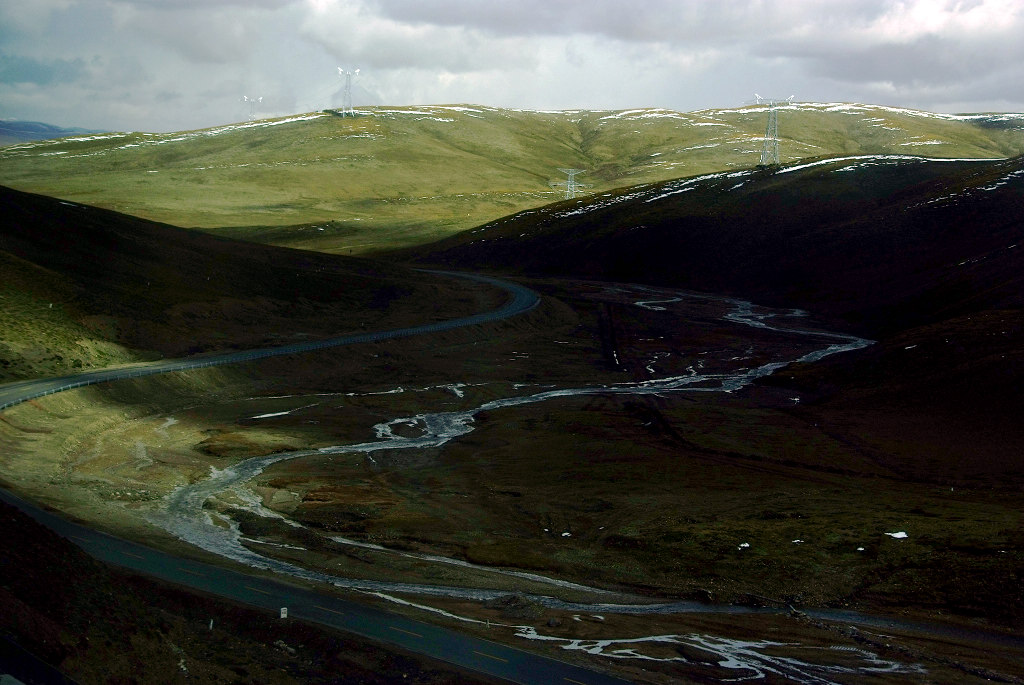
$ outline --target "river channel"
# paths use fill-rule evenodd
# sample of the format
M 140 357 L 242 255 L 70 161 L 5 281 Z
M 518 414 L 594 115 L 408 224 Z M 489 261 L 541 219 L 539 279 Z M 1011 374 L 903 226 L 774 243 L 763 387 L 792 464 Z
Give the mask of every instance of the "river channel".
M 790 360 L 775 361 L 725 372 L 705 373 L 691 365 L 684 374 L 627 383 L 547 389 L 534 393 L 492 399 L 470 409 L 421 413 L 398 417 L 373 425 L 375 441 L 280 453 L 247 459 L 222 470 L 212 469 L 207 479 L 175 489 L 149 517 L 152 522 L 182 540 L 213 553 L 250 566 L 341 587 L 378 592 L 394 592 L 467 599 L 485 600 L 507 594 L 507 590 L 497 590 L 346 578 L 307 569 L 260 554 L 246 545 L 237 524 L 217 525 L 204 505 L 210 498 L 229 491 L 255 514 L 282 519 L 295 527 L 299 525 L 266 508 L 245 485 L 270 466 L 283 461 L 318 455 L 362 454 L 371 461 L 383 451 L 435 448 L 473 431 L 474 417 L 482 412 L 494 412 L 508 408 L 539 404 L 558 398 L 592 395 L 663 395 L 669 393 L 733 393 L 793 363 L 816 361 L 826 356 L 863 348 L 872 342 L 858 337 L 809 329 L 783 323 L 779 319 L 799 320 L 804 314 L 795 310 L 773 311 L 742 300 L 693 293 L 656 290 L 641 286 L 618 286 L 618 292 L 628 289 L 635 306 L 652 310 L 686 299 L 711 300 L 724 305 L 723 321 L 798 337 L 819 343 L 815 349 Z M 547 607 L 577 611 L 635 613 L 707 611 L 709 606 L 694 602 L 649 603 L 616 595 L 613 603 L 610 592 L 536 574 L 481 566 L 451 558 L 393 550 L 336 536 L 334 542 L 408 556 L 435 563 L 459 565 L 481 571 L 518 577 L 538 583 L 591 593 L 601 601 L 591 604 L 570 603 L 546 595 L 533 598 Z M 742 608 L 722 606 L 718 611 L 750 611 Z
M 793 363 L 808 362 L 869 346 L 871 341 L 853 336 L 800 327 L 804 313 L 797 310 L 770 310 L 742 300 L 635 286 L 613 287 L 618 296 L 626 295 L 634 306 L 657 312 L 688 299 L 720 303 L 723 322 L 801 338 L 801 355 L 730 370 L 704 374 L 702 363 L 687 367 L 685 373 L 633 382 L 555 388 L 489 400 L 469 409 L 417 413 L 395 417 L 372 426 L 376 440 L 250 458 L 222 470 L 212 469 L 207 479 L 173 490 L 148 519 L 182 541 L 251 567 L 360 592 L 471 624 L 482 622 L 407 599 L 411 596 L 484 601 L 508 596 L 508 588 L 466 587 L 345 577 L 303 567 L 260 553 L 245 544 L 248 540 L 234 521 L 215 523 L 206 502 L 226 493 L 256 515 L 278 519 L 296 528 L 302 525 L 263 506 L 262 500 L 247 487 L 253 479 L 275 463 L 312 456 L 361 454 L 371 463 L 385 451 L 437 448 L 472 431 L 475 418 L 479 413 L 540 404 L 557 398 L 600 395 L 663 395 L 671 393 L 733 393 Z M 883 659 L 869 650 L 842 648 L 838 651 L 767 640 L 740 640 L 702 634 L 669 635 L 593 640 L 564 639 L 543 634 L 531 626 L 507 625 L 521 639 L 553 642 L 565 650 L 579 650 L 604 659 L 688 662 L 684 657 L 652 657 L 667 648 L 696 650 L 712 658 L 711 678 L 726 681 L 761 679 L 773 674 L 801 684 L 830 683 L 851 675 L 922 674 L 922 666 Z M 335 535 L 334 543 L 430 562 L 468 568 L 484 576 L 488 573 L 528 581 L 532 588 L 548 586 L 553 594 L 561 589 L 586 600 L 570 601 L 544 593 L 525 593 L 530 600 L 547 608 L 598 619 L 607 614 L 645 615 L 691 613 L 744 614 L 785 612 L 783 607 L 762 608 L 686 601 L 655 601 L 523 571 L 483 566 L 459 559 L 394 549 Z M 813 618 L 856 622 L 866 626 L 893 627 L 895 622 L 852 613 L 808 610 Z M 464 383 L 455 382 L 438 387 L 463 397 Z M 371 394 L 402 393 L 398 388 Z M 646 370 L 655 373 L 653 361 Z

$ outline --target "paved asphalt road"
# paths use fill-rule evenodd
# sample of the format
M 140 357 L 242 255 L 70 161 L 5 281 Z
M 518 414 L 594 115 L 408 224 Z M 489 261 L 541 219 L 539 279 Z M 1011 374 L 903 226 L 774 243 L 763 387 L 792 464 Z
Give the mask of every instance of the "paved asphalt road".
M 261 577 L 254 576 L 174 556 L 75 524 L 0 489 L 0 499 L 13 505 L 76 544 L 97 559 L 178 584 L 273 611 L 276 621 L 281 607 L 287 607 L 289 619 L 306 620 L 366 636 L 489 675 L 524 684 L 621 685 L 627 681 L 388 612 Z M 479 275 L 436 272 L 496 285 L 508 291 L 511 297 L 502 307 L 482 314 L 409 328 L 353 335 L 295 345 L 160 362 L 112 370 L 101 370 L 57 378 L 19 382 L 0 386 L 0 410 L 26 400 L 85 385 L 141 376 L 304 352 L 329 347 L 392 339 L 500 320 L 532 309 L 539 303 L 539 295 L 519 285 Z
M 175 583 L 274 612 L 267 620 L 278 620 L 280 608 L 287 607 L 289 620 L 304 620 L 347 631 L 392 644 L 473 670 L 517 683 L 545 685 L 573 683 L 588 685 L 623 685 L 626 681 L 565 663 L 412 619 L 380 609 L 341 599 L 266 578 L 254 576 L 171 555 L 70 522 L 53 513 L 45 511 L 1 489 L 0 499 L 22 510 L 44 525 L 70 540 L 99 560 Z
M 356 334 L 281 346 L 144 363 L 113 369 L 103 369 L 55 378 L 24 381 L 0 385 L 0 410 L 24 401 L 78 387 L 116 380 L 254 360 L 268 357 L 295 354 L 333 347 L 395 339 L 501 320 L 531 310 L 539 303 L 540 297 L 533 291 L 517 284 L 481 275 L 440 271 L 430 271 L 434 273 L 482 282 L 507 290 L 510 297 L 501 307 L 484 313 L 412 327 Z

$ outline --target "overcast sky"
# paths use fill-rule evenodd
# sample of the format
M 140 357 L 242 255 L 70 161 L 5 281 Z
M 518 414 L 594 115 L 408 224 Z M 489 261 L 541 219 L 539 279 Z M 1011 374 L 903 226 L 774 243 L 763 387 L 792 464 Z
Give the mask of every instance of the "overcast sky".
M 261 97 L 259 116 L 276 116 L 342 105 L 343 83 L 337 68 L 360 69 L 353 88 L 354 105 L 413 105 L 463 103 L 535 109 L 614 109 L 660 107 L 682 110 L 741 106 L 758 94 L 801 101 L 851 101 L 913 107 L 937 112 L 1024 111 L 1024 0 L 0 0 L 0 117 L 109 130 L 170 131 L 247 120 L 250 111 L 242 96 Z

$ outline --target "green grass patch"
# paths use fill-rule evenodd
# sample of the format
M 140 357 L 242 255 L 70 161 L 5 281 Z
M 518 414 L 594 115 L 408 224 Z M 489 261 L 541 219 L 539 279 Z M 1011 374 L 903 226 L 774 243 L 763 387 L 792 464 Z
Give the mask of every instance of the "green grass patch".
M 228 228 L 234 237 L 341 253 L 363 254 L 428 242 L 562 197 L 550 183 L 566 180 L 559 167 L 586 169 L 580 179 L 591 193 L 709 172 L 754 166 L 759 160 L 766 113 L 759 107 L 682 113 L 663 110 L 537 112 L 476 107 L 368 107 L 365 117 L 345 118 L 326 115 L 296 121 L 274 120 L 174 134 L 120 134 L 22 144 L 0 150 L 0 183 L 166 222 L 216 231 Z M 1024 152 L 1024 134 L 1011 126 L 998 126 L 998 118 L 967 120 L 886 108 L 845 109 L 820 105 L 801 105 L 779 111 L 782 161 L 832 154 L 915 154 L 938 157 L 1006 157 Z M 344 226 L 346 231 L 317 231 L 312 225 Z

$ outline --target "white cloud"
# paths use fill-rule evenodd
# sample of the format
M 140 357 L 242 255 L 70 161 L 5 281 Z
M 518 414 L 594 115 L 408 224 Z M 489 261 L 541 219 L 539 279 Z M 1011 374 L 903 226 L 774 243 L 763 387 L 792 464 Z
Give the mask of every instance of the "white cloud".
M 1024 13 L 1024 6 L 1014 0 L 986 0 L 975 2 L 937 2 L 933 0 L 915 0 L 917 1 L 896 3 L 869 25 L 863 33 L 868 39 L 889 43 L 909 43 L 925 36 L 945 35 L 954 38 L 972 37 L 977 38 L 1004 33 L 1020 26 L 1021 18 Z
M 326 52 L 342 62 L 380 69 L 435 69 L 456 72 L 472 72 L 503 66 L 514 68 L 535 64 L 534 57 L 521 40 L 490 35 L 474 27 L 402 22 L 373 14 L 355 2 L 323 6 L 306 18 L 301 27 L 302 32 L 323 47 Z
M 341 104 L 336 65 L 363 69 L 353 86 L 356 104 L 422 104 L 452 102 L 531 108 L 622 108 L 660 106 L 684 110 L 739 104 L 758 92 L 807 100 L 855 100 L 940 110 L 1024 109 L 1024 40 L 1024 1 L 1008 0 L 722 0 L 715 1 L 521 0 L 514 2 L 474 0 L 37 0 L 0 3 L 0 54 L 12 83 L 0 82 L 0 116 L 41 119 L 65 125 L 160 130 L 226 123 L 249 115 L 241 95 L 264 96 L 263 116 Z M 62 76 L 44 84 L 47 68 Z

